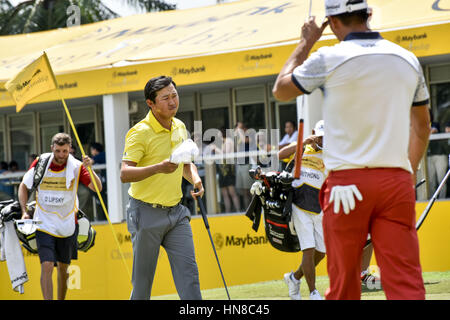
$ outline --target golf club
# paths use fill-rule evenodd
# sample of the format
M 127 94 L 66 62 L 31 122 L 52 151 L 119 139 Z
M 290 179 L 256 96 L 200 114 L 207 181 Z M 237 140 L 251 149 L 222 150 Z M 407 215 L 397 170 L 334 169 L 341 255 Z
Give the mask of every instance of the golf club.
M 206 209 L 204 205 L 203 201 L 201 197 L 197 197 L 197 199 L 202 217 L 206 228 L 207 229 L 210 240 L 216 259 L 221 275 L 227 295 L 229 301 L 230 300 L 231 300 L 221 267 L 219 261 L 217 253 L 214 244 L 211 234 L 209 225 L 208 220 L 206 214 Z M 195 190 L 196 193 L 199 190 Z
M 416 230 L 418 230 L 424 221 L 428 214 L 430 210 L 441 190 L 445 184 L 450 174 L 450 169 L 449 169 L 438 187 L 430 200 L 427 206 L 422 214 L 419 218 L 416 224 Z

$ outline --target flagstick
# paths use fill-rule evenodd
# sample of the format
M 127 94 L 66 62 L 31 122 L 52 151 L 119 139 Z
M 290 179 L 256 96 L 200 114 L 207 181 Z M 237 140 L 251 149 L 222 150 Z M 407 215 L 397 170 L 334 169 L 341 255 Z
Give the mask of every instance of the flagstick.
M 89 166 L 87 169 L 89 173 L 95 189 L 101 204 L 103 210 L 111 228 L 113 234 L 121 256 L 126 268 L 129 277 L 132 278 L 127 264 L 126 263 L 125 257 L 122 251 L 119 243 L 114 229 L 105 205 L 95 180 L 91 167 Z M 67 116 L 72 129 L 83 157 L 85 156 L 84 150 L 79 138 L 78 134 L 71 117 L 70 113 L 64 100 L 59 89 L 57 88 L 58 95 L 62 102 Z

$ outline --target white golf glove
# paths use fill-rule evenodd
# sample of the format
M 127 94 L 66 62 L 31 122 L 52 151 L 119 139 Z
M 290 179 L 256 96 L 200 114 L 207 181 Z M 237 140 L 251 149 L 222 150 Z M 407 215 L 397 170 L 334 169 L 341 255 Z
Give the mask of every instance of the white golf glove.
M 341 202 L 345 214 L 349 214 L 351 209 L 352 211 L 355 207 L 355 202 L 354 195 L 361 202 L 363 198 L 360 192 L 355 185 L 349 185 L 345 186 L 335 186 L 331 189 L 331 193 L 329 201 L 330 203 L 334 201 L 334 212 L 335 214 L 339 213 Z
M 262 192 L 262 183 L 259 181 L 257 181 L 253 183 L 250 189 L 250 193 L 253 195 L 260 195 Z
M 197 146 L 191 139 L 187 139 L 182 143 L 175 148 L 170 157 L 169 161 L 172 163 L 178 164 L 183 163 L 188 163 L 192 162 L 195 157 L 199 155 L 199 150 Z

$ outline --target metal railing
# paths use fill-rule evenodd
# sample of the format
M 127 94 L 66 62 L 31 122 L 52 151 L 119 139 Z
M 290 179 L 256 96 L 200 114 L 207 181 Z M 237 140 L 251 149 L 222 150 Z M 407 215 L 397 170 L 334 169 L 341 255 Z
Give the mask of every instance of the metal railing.
M 198 166 L 200 175 L 203 181 L 205 192 L 206 207 L 209 214 L 221 213 L 230 214 L 242 214 L 245 209 L 242 205 L 238 211 L 225 212 L 223 209 L 223 197 L 219 185 L 219 174 L 216 169 L 223 165 L 232 163 L 238 165 L 244 163 L 243 158 L 250 158 L 250 168 L 256 167 L 257 163 L 256 159 L 262 157 L 266 159 L 270 159 L 270 166 L 263 169 L 267 171 L 271 170 L 276 171 L 280 170 L 277 154 L 278 150 L 260 151 L 236 152 L 223 154 L 209 155 L 200 155 L 194 159 L 194 163 Z M 427 182 L 424 187 L 420 188 L 418 192 L 417 200 L 423 201 L 430 198 L 436 188 L 430 185 L 429 170 L 427 163 L 428 156 L 426 154 L 422 160 L 422 164 L 418 174 L 418 180 L 425 178 Z M 17 189 L 26 171 L 18 171 L 16 172 L 9 172 L 0 174 L 0 183 L 7 187 L 13 187 L 14 192 L 13 197 L 17 199 Z M 96 202 L 97 195 L 93 193 L 89 195 L 91 204 L 85 204 L 92 208 L 92 212 L 91 217 L 92 221 L 102 221 L 101 207 Z M 447 141 L 450 151 L 450 133 L 439 133 L 430 136 L 430 142 L 440 140 Z M 101 170 L 107 170 L 107 164 L 96 164 L 91 167 L 97 172 Z M 194 200 L 190 209 L 192 214 L 197 213 L 197 205 Z M 0 200 L 2 200 L 2 195 L 5 201 L 7 196 L 0 191 Z M 443 194 L 440 199 L 450 198 Z M 124 213 L 126 208 L 122 208 Z M 103 199 L 106 205 L 107 201 Z M 446 157 L 448 158 L 448 150 Z M 448 163 L 446 169 L 448 171 Z M 439 180 L 438 176 L 435 180 Z

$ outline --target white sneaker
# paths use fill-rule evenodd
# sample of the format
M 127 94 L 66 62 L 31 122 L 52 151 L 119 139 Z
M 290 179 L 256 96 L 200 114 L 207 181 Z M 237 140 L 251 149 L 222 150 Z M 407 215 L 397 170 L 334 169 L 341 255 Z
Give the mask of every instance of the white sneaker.
M 310 293 L 310 300 L 323 300 L 323 299 L 320 294 L 317 290 L 318 289 L 314 290 L 314 291 Z
M 293 275 L 293 271 L 288 273 L 284 274 L 284 278 L 285 282 L 288 287 L 289 291 L 289 295 L 292 300 L 301 300 L 300 289 L 300 280 L 296 280 Z

